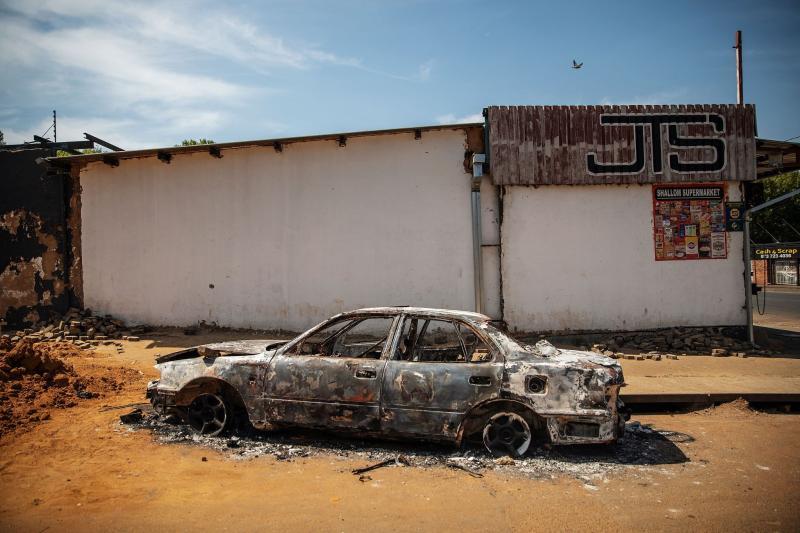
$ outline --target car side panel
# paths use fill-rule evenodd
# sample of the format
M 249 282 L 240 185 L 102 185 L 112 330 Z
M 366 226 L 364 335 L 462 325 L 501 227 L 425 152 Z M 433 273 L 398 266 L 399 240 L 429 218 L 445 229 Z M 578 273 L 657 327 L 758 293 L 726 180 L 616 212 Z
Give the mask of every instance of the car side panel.
M 312 427 L 337 428 L 376 431 L 378 427 L 381 387 L 381 380 L 386 362 L 382 360 L 338 357 L 328 357 L 278 354 L 272 360 L 265 376 L 263 392 L 260 399 L 266 422 Z
M 474 363 L 458 362 L 416 362 L 391 360 L 387 363 L 383 384 L 381 419 L 381 430 L 388 434 L 419 436 L 436 439 L 455 440 L 463 417 L 471 407 L 484 401 L 499 397 L 504 364 L 497 362 Z

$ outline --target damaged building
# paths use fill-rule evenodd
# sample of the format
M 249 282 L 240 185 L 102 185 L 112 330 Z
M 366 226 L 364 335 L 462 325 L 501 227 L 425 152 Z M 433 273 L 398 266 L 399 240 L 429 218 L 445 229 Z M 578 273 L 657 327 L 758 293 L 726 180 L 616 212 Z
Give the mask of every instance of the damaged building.
M 758 179 L 755 109 L 749 105 L 674 106 L 547 106 L 487 107 L 483 123 L 448 125 L 92 154 L 48 159 L 52 171 L 68 183 L 61 220 L 73 220 L 78 231 L 63 243 L 58 270 L 78 304 L 134 323 L 188 325 L 203 321 L 223 326 L 301 331 L 337 313 L 361 307 L 399 305 L 478 310 L 521 331 L 637 330 L 673 326 L 745 325 L 746 321 L 743 240 L 729 212 L 747 201 L 748 184 Z M 1 313 L 20 306 L 4 283 Z
M 0 149 L 0 168 L 2 175 L 0 182 L 0 325 L 19 326 L 46 320 L 53 314 L 64 314 L 70 306 L 78 304 L 80 273 L 79 249 L 80 230 L 73 202 L 79 202 L 79 196 L 73 187 L 77 183 L 70 174 L 42 164 L 44 158 L 55 155 L 55 149 L 43 147 L 26 147 L 22 149 Z

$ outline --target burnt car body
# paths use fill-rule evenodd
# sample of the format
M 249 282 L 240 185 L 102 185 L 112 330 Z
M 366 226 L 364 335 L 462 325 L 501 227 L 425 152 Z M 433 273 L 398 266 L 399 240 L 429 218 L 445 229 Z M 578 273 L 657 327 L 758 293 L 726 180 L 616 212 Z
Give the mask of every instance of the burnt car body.
M 197 432 L 215 435 L 231 427 L 237 413 L 242 413 L 257 430 L 293 426 L 349 431 L 392 438 L 417 438 L 461 443 L 466 438 L 480 438 L 494 454 L 523 455 L 532 441 L 539 439 L 557 444 L 614 442 L 625 429 L 619 392 L 624 380 L 621 367 L 612 359 L 589 352 L 561 350 L 542 340 L 534 346 L 524 346 L 493 326 L 489 317 L 477 313 L 409 307 L 359 309 L 337 315 L 289 341 L 236 341 L 199 346 L 157 358 L 160 379 L 148 384 L 148 396 L 157 411 L 180 413 Z

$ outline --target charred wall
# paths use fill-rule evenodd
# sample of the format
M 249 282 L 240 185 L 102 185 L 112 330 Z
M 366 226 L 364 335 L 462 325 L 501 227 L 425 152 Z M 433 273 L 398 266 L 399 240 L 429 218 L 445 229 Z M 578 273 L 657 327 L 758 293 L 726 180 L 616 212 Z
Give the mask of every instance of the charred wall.
M 72 305 L 79 304 L 71 288 L 69 270 L 74 261 L 70 252 L 70 233 L 67 229 L 67 219 L 70 212 L 70 202 L 78 183 L 69 175 L 37 163 L 36 159 L 52 155 L 47 148 L 12 151 L 0 151 L 0 319 L 4 319 L 9 327 L 20 327 L 45 319 L 55 312 L 63 313 Z M 73 223 L 76 216 L 72 213 Z

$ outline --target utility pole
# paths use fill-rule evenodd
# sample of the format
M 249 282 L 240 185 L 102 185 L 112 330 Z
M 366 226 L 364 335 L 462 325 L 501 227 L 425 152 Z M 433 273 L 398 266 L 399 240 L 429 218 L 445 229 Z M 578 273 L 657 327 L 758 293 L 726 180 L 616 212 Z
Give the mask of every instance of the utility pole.
M 53 110 L 53 126 L 54 142 L 57 142 L 56 121 L 56 110 Z
M 737 29 L 735 36 L 735 44 L 733 47 L 736 51 L 737 75 L 737 102 L 740 106 L 744 103 L 743 94 L 743 82 L 742 59 L 742 31 Z

